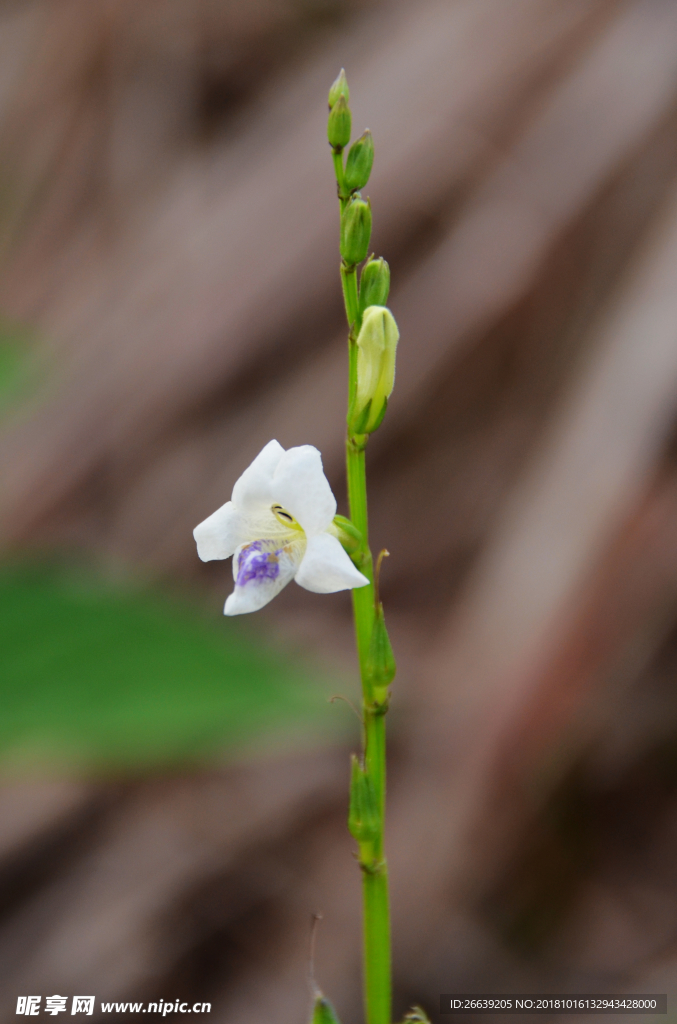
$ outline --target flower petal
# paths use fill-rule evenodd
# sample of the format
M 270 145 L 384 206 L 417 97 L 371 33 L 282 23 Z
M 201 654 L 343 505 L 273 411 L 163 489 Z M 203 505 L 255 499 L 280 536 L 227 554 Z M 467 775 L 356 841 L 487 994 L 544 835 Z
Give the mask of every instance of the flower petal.
M 273 502 L 271 491 L 271 483 L 275 469 L 285 452 L 281 445 L 275 440 L 271 440 L 256 457 L 235 483 L 232 494 L 232 500 L 239 511 L 246 512 L 262 506 L 269 507 Z
M 328 528 L 336 512 L 336 501 L 323 471 L 321 453 L 311 444 L 288 449 L 279 460 L 273 476 L 273 490 L 274 500 L 278 502 L 296 518 L 308 537 L 319 534 Z
M 235 508 L 232 501 L 228 501 L 194 529 L 193 534 L 197 544 L 198 554 L 201 560 L 206 561 L 230 557 L 238 546 L 247 539 L 246 525 L 241 515 Z
M 255 611 L 263 607 L 273 599 L 294 576 L 302 559 L 304 546 L 302 541 L 281 545 L 277 539 L 264 539 L 245 544 L 238 548 L 233 558 L 233 573 L 236 585 L 234 591 L 227 599 L 224 610 L 224 614 L 231 616 Z
M 317 593 L 330 593 L 360 587 L 369 583 L 367 577 L 357 570 L 337 538 L 327 533 L 323 533 L 309 538 L 305 554 L 295 577 L 297 583 L 310 591 Z

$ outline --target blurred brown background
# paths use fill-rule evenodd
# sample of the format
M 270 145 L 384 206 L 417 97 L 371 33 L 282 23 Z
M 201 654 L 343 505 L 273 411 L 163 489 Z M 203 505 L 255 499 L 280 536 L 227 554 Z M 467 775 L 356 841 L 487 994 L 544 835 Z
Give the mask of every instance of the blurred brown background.
M 326 91 L 341 66 L 348 72 L 355 136 L 368 124 L 375 137 L 373 248 L 392 265 L 391 305 L 401 330 L 396 388 L 385 424 L 368 447 L 373 548 L 389 547 L 382 591 L 401 671 L 394 687 L 388 845 L 393 887 L 396 1014 L 418 1001 L 435 1019 L 440 991 L 677 991 L 677 9 L 674 0 L 497 0 L 5 0 L 0 8 L 0 304 L 7 321 L 30 326 L 43 383 L 2 419 L 0 438 L 0 537 L 7 557 L 26 551 L 76 551 L 221 604 L 229 589 L 230 565 L 198 563 L 191 528 L 228 498 L 235 479 L 267 440 L 319 446 L 342 513 L 345 340 L 338 275 L 337 212 L 325 131 Z M 111 778 L 8 778 L 0 791 L 0 1003 L 8 1020 L 21 992 L 95 993 L 102 999 L 203 998 L 223 1024 L 305 1021 L 309 917 L 322 910 L 316 974 L 346 1023 L 360 1019 L 359 882 L 345 825 L 348 742 L 331 744 L 232 759 L 223 767 Z M 321 599 L 292 585 L 260 617 L 256 629 L 352 672 L 349 603 L 345 595 Z

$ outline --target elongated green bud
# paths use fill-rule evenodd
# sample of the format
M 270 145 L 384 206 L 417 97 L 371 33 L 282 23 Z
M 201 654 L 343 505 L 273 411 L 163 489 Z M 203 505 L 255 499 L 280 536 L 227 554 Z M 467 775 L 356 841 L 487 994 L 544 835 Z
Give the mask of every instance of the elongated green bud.
M 359 843 L 372 842 L 377 838 L 379 831 L 379 813 L 377 799 L 371 779 L 361 766 L 358 758 L 354 753 L 351 757 L 351 776 L 348 827 L 352 835 Z
M 390 279 L 390 272 L 388 263 L 382 258 L 375 259 L 371 258 L 363 267 L 360 277 L 360 309 L 362 313 L 370 306 L 385 306 L 389 295 Z
M 367 672 L 375 703 L 380 704 L 387 702 L 387 690 L 396 673 L 396 664 L 384 619 L 383 605 L 379 602 L 377 608 L 370 642 Z
M 370 202 L 354 196 L 348 203 L 341 217 L 340 244 L 341 255 L 346 265 L 353 266 L 363 261 L 366 257 L 368 252 L 371 233 L 372 219 Z
M 347 156 L 344 181 L 347 189 L 352 192 L 363 188 L 367 183 L 371 173 L 374 157 L 374 147 L 372 133 L 367 129 L 363 134 L 351 147 Z
M 359 552 L 363 544 L 363 535 L 348 518 L 336 514 L 329 529 L 337 538 L 346 552 L 351 556 Z
M 347 104 L 349 101 L 349 89 L 344 69 L 342 68 L 339 74 L 333 83 L 329 90 L 328 103 L 331 111 L 341 95 L 345 98 Z
M 351 113 L 344 96 L 340 96 L 330 112 L 328 120 L 328 140 L 331 146 L 336 150 L 341 150 L 349 143 L 351 134 Z
M 364 312 L 361 328 L 357 340 L 358 351 L 357 362 L 357 386 L 354 404 L 350 414 L 349 427 L 351 433 L 367 434 L 375 431 L 382 421 L 387 405 L 387 400 L 394 388 L 396 347 L 399 339 L 398 327 L 390 310 L 382 306 L 370 306 Z

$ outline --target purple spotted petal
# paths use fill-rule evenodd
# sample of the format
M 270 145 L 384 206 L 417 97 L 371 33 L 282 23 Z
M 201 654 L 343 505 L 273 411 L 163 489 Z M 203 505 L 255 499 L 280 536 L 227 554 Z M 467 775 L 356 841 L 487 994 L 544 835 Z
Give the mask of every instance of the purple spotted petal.
M 255 541 L 243 547 L 237 560 L 237 567 L 236 584 L 241 587 L 251 583 L 259 583 L 266 580 L 276 580 L 280 573 L 280 557 L 283 553 L 282 549 L 264 550 L 264 541 Z
M 235 589 L 228 599 L 224 610 L 226 615 L 235 615 L 254 611 L 266 605 L 295 575 L 305 547 L 304 541 L 290 541 L 283 543 L 278 539 L 262 539 L 245 544 L 238 548 L 233 557 L 233 573 L 235 581 Z

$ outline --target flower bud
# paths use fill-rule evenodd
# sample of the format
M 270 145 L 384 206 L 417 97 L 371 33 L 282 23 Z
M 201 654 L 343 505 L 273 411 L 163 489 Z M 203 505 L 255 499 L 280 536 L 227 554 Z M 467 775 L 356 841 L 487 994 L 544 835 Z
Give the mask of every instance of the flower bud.
M 379 810 L 372 780 L 362 767 L 357 756 L 353 754 L 351 758 L 351 775 L 348 826 L 349 830 L 358 843 L 372 842 L 377 838 L 379 831 Z
M 357 385 L 354 404 L 351 410 L 349 428 L 352 433 L 371 433 L 376 430 L 384 416 L 388 399 L 394 387 L 396 349 L 399 338 L 398 328 L 390 310 L 382 306 L 370 306 L 365 310 L 360 331 L 357 340 Z
M 352 266 L 361 262 L 366 258 L 368 252 L 371 233 L 372 219 L 370 203 L 358 197 L 354 197 L 347 204 L 341 216 L 340 239 L 340 249 L 341 255 L 346 265 Z
M 390 272 L 388 263 L 382 258 L 375 259 L 371 258 L 363 267 L 360 277 L 360 308 L 363 313 L 370 306 L 385 306 L 388 298 L 390 282 Z
M 345 98 L 347 104 L 349 101 L 349 89 L 344 69 L 342 69 L 330 88 L 329 93 L 328 100 L 330 111 L 334 106 L 341 95 Z
M 388 699 L 387 688 L 394 679 L 396 672 L 396 663 L 384 620 L 383 605 L 379 602 L 376 612 L 370 643 L 367 667 L 367 673 L 375 704 L 386 704 Z
M 351 132 L 351 113 L 347 103 L 345 97 L 341 95 L 331 110 L 329 115 L 327 132 L 328 136 L 328 140 L 333 149 L 337 150 L 341 150 L 347 145 L 350 140 Z
M 367 184 L 372 168 L 374 157 L 373 137 L 368 128 L 363 134 L 351 147 L 347 156 L 344 179 L 346 187 L 351 192 L 361 189 Z

